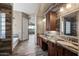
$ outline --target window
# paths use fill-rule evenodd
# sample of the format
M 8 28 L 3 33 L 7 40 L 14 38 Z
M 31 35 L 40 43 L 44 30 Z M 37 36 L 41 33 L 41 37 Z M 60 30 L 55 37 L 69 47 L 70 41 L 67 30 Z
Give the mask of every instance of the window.
M 5 13 L 0 13 L 0 38 L 5 38 Z
M 66 34 L 70 34 L 71 32 L 71 23 L 67 21 L 66 24 Z

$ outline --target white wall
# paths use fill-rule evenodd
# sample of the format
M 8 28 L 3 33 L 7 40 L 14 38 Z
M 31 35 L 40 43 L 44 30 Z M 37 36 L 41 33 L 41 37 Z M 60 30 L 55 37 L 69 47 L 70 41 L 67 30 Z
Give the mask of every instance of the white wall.
M 21 35 L 22 31 L 21 29 L 22 25 L 22 16 L 21 12 L 15 11 L 13 11 L 13 18 L 14 16 L 13 23 L 13 34 L 18 34 L 19 35 L 19 39 L 21 39 Z
M 13 23 L 13 34 L 18 34 L 19 35 L 19 39 L 22 40 L 23 40 L 23 22 L 22 24 L 23 20 L 27 20 L 28 19 L 23 17 L 23 13 L 18 11 L 13 11 L 13 18 L 14 16 Z M 25 29 L 28 29 L 28 26 L 26 26 Z M 25 39 L 28 39 L 28 35 L 26 35 L 27 38 Z M 28 33 L 28 32 L 27 31 L 27 33 Z
M 38 18 L 37 21 L 37 33 L 42 34 L 46 31 L 46 21 L 43 21 L 44 18 Z

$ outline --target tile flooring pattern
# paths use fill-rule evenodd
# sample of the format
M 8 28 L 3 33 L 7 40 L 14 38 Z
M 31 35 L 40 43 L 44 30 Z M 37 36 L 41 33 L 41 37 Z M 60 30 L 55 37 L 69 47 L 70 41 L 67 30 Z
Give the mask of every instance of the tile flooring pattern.
M 38 46 L 37 45 L 35 42 L 36 42 L 35 37 L 35 35 L 29 35 L 29 40 L 21 42 L 22 43 L 18 44 L 14 52 L 13 53 L 14 56 L 47 56 L 48 55 L 47 52 L 48 51 L 44 51 Z

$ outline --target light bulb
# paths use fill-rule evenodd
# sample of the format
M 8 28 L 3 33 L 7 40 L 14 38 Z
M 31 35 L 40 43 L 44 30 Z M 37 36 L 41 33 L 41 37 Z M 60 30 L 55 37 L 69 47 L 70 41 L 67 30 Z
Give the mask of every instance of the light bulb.
M 63 6 L 60 10 L 60 12 L 64 11 Z
M 69 8 L 71 8 L 71 4 L 67 4 L 66 6 L 67 10 Z
M 47 19 L 43 19 L 43 22 L 47 21 L 45 20 Z

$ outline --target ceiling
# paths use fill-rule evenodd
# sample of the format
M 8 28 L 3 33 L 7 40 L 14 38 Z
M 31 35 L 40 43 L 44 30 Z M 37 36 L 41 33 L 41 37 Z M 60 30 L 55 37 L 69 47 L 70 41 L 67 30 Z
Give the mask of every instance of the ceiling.
M 53 3 L 41 3 L 37 12 L 37 16 L 39 17 L 44 16 L 44 14 L 47 10 L 52 4 Z
M 39 14 L 40 15 L 44 13 L 48 8 L 51 4 L 52 3 L 14 3 L 13 6 L 13 10 L 20 11 L 25 13 L 31 15 Z
M 30 22 L 33 24 L 35 24 L 35 15 L 37 15 L 39 17 L 43 15 L 44 13 L 48 8 L 51 4 L 52 3 L 14 3 L 13 6 L 13 10 L 14 10 L 26 13 L 26 14 L 30 15 L 31 19 L 30 17 L 29 23 Z
M 13 8 L 13 10 L 20 11 L 30 15 L 35 15 L 38 9 L 40 4 L 38 3 L 14 3 Z

